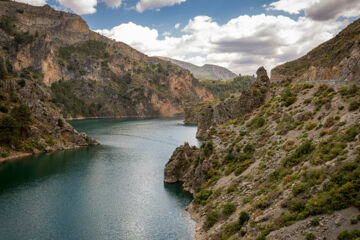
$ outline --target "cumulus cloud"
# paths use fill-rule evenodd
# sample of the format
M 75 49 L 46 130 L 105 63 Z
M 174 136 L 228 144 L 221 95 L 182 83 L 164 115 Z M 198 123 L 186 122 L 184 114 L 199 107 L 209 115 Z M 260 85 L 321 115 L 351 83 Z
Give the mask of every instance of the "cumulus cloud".
M 120 7 L 122 3 L 122 0 L 101 0 L 106 3 L 109 7 L 116 8 Z
M 253 74 L 259 66 L 263 65 L 270 69 L 275 66 L 286 61 L 294 59 L 304 54 L 321 43 L 331 38 L 342 28 L 348 23 L 346 22 L 333 21 L 326 24 L 304 17 L 300 17 L 296 20 L 290 18 L 285 16 L 272 16 L 261 14 L 262 15 L 250 16 L 245 15 L 232 19 L 226 23 L 221 25 L 208 16 L 198 16 L 190 20 L 183 30 L 182 36 L 176 37 L 166 34 L 163 40 L 159 38 L 159 34 L 157 30 L 142 26 L 132 23 L 122 24 L 111 29 L 98 30 L 99 33 L 119 41 L 122 41 L 143 52 L 151 56 L 164 56 L 190 62 L 198 65 L 202 65 L 206 63 L 215 64 L 226 67 L 238 73 L 247 74 Z
M 182 4 L 180 3 L 187 1 L 185 0 L 140 0 L 136 5 L 136 10 L 141 13 L 142 12 L 147 11 L 145 10 L 157 9 L 168 6 L 172 6 L 176 4 Z
M 81 15 L 84 14 L 92 14 L 96 12 L 96 7 L 99 1 L 97 0 L 75 0 L 77 1 L 71 0 L 55 0 L 65 9 L 69 9 L 76 13 Z M 36 6 L 42 6 L 46 4 L 48 0 L 17 0 L 15 1 L 30 4 Z M 106 5 L 113 8 L 117 8 L 121 6 L 122 2 L 122 0 L 100 0 L 105 3 L 106 3 Z
M 46 0 L 15 0 L 18 2 L 25 3 L 36 6 L 42 6 L 46 4 Z
M 283 11 L 287 12 L 291 14 L 299 14 L 301 10 L 303 10 L 309 7 L 318 2 L 320 1 L 318 0 L 279 0 L 275 2 L 272 2 L 269 6 L 268 10 L 276 10 Z
M 180 23 L 176 23 L 178 24 L 175 24 L 174 28 L 175 26 L 175 29 L 179 29 L 181 24 Z
M 360 11 L 360 4 L 359 0 L 323 0 L 311 6 L 311 8 L 307 8 L 305 11 L 306 15 L 307 16 L 315 20 L 322 21 L 330 20 L 331 19 L 335 19 L 341 16 L 348 17 L 354 17 L 359 15 Z

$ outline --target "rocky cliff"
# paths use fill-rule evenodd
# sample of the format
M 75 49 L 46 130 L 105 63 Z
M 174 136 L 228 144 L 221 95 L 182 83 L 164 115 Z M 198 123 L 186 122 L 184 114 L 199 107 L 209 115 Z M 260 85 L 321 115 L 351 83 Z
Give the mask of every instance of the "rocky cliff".
M 218 80 L 228 80 L 237 77 L 237 74 L 236 74 L 229 70 L 223 67 L 215 65 L 207 64 L 201 67 L 195 65 L 190 63 L 173 59 L 164 57 L 157 57 L 160 59 L 171 62 L 181 67 L 190 71 L 195 77 L 199 79 Z
M 40 7 L 9 1 L 0 1 L 0 160 L 37 153 L 97 144 L 96 142 L 85 135 L 77 133 L 64 119 L 90 117 L 141 117 L 172 116 L 183 113 L 184 103 L 214 98 L 211 93 L 206 89 L 187 71 L 171 63 L 147 56 L 122 43 L 110 40 L 90 30 L 86 22 L 76 15 L 55 10 L 48 6 Z
M 356 84 L 347 84 L 352 80 L 356 80 L 358 63 L 355 55 L 358 47 L 358 20 L 342 32 L 335 39 L 320 46 L 305 58 L 278 67 L 272 72 L 281 73 L 281 77 L 270 83 L 263 68 L 259 69 L 256 83 L 238 98 L 215 102 L 206 102 L 187 110 L 186 121 L 199 124 L 198 135 L 204 139 L 200 147 L 192 147 L 186 143 L 175 150 L 164 170 L 164 181 L 170 183 L 181 182 L 184 189 L 194 194 L 194 200 L 187 209 L 197 223 L 196 238 L 201 240 L 236 239 L 276 240 L 323 239 L 333 240 L 346 239 L 359 239 L 360 233 L 360 86 Z M 309 62 L 315 65 L 327 57 L 329 62 L 344 69 L 351 69 L 340 84 L 328 85 L 315 82 L 314 84 L 295 81 L 310 80 L 302 78 L 308 72 L 308 67 L 299 67 L 295 72 L 287 67 Z
M 358 236 L 356 231 L 360 226 L 356 218 L 360 218 L 360 181 L 360 137 L 360 89 L 359 85 L 331 86 L 320 84 L 294 84 L 272 83 L 268 90 L 268 97 L 248 114 L 211 126 L 210 133 L 199 149 L 186 144 L 176 149 L 166 166 L 164 174 L 165 183 L 182 182 L 185 190 L 194 194 L 194 200 L 188 210 L 197 223 L 197 239 L 304 239 L 308 236 L 314 239 L 338 239 L 338 236 Z
M 264 102 L 270 82 L 265 69 L 262 67 L 257 70 L 257 79 L 252 86 L 241 93 L 239 97 L 229 98 L 223 101 L 208 102 L 192 105 L 185 108 L 185 124 L 197 124 L 198 128 L 197 137 L 200 138 L 206 139 L 212 131 L 212 126 L 217 126 L 231 119 L 235 119 L 251 112 L 258 107 Z
M 171 63 L 147 56 L 122 43 L 110 40 L 90 30 L 85 22 L 77 15 L 53 10 L 48 6 L 36 7 L 14 2 L 0 2 L 1 30 L 0 40 L 7 57 L 3 61 L 8 61 L 16 72 L 29 71 L 40 76 L 45 85 L 51 88 L 53 101 L 67 118 L 80 117 L 138 117 L 171 116 L 183 113 L 183 103 L 213 98 L 211 93 L 201 86 L 195 78 L 187 71 Z
M 272 81 L 279 81 L 288 80 L 303 81 L 336 80 L 346 82 L 359 81 L 360 77 L 360 19 L 358 19 L 342 31 L 334 38 L 322 44 L 308 53 L 308 54 L 296 60 L 284 64 L 272 69 L 271 76 Z

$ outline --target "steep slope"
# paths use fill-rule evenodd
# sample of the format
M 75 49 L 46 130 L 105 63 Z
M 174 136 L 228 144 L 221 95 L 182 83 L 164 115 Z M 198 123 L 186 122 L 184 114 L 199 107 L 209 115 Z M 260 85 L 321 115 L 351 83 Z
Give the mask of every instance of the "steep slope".
M 190 63 L 173 59 L 164 57 L 157 57 L 160 59 L 167 61 L 169 61 L 181 67 L 190 71 L 195 77 L 199 79 L 218 80 L 228 80 L 237 77 L 237 75 L 229 70 L 225 68 L 220 66 L 207 64 L 201 67 L 195 65 Z
M 14 2 L 0 2 L 0 13 L 2 26 L 1 37 L 1 42 L 5 49 L 7 57 L 4 61 L 9 61 L 15 72 L 29 71 L 41 76 L 44 83 L 52 89 L 52 101 L 62 109 L 62 113 L 68 118 L 77 117 L 134 117 L 171 116 L 183 113 L 183 103 L 212 98 L 212 95 L 193 78 L 190 73 L 168 62 L 148 57 L 124 44 L 110 40 L 90 30 L 85 22 L 78 16 L 68 13 L 56 11 L 47 6 L 41 7 L 36 7 Z
M 360 200 L 360 89 L 359 85 L 332 86 L 321 84 L 271 83 L 264 95 L 264 102 L 254 106 L 253 110 L 246 111 L 233 117 L 229 117 L 227 112 L 218 118 L 225 120 L 217 123 L 213 120 L 208 126 L 206 139 L 199 148 L 186 144 L 176 149 L 166 166 L 163 179 L 169 183 L 182 182 L 185 190 L 193 193 L 194 199 L 188 210 L 197 223 L 197 239 L 211 240 L 226 239 L 272 239 L 276 240 L 323 239 L 333 240 L 340 239 L 357 239 L 360 235 Z M 211 105 L 207 108 L 210 113 L 215 106 Z M 261 86 L 256 91 L 261 92 Z M 225 102 L 216 103 L 225 105 Z
M 0 1 L 0 145 L 0 161 L 36 153 L 53 151 L 97 144 L 97 142 L 89 138 L 84 134 L 79 134 L 63 118 L 88 117 L 135 117 L 170 116 L 183 113 L 183 105 L 188 102 L 212 99 L 212 94 L 198 83 L 188 71 L 170 63 L 154 58 L 150 58 L 124 44 L 110 40 L 90 30 L 85 22 L 77 15 L 53 10 L 50 6 L 37 7 L 10 1 Z
M 281 81 L 289 79 L 299 81 L 335 80 L 348 82 L 351 81 L 359 81 L 360 77 L 360 19 L 358 19 L 342 31 L 334 38 L 322 44 L 308 53 L 308 54 L 294 61 L 288 62 L 273 69 L 271 73 L 271 81 Z

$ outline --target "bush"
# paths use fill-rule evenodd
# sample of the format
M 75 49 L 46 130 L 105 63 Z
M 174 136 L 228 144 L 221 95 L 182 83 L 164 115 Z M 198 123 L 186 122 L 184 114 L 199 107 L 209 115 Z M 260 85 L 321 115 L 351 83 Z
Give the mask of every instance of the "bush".
M 350 111 L 354 111 L 360 108 L 360 102 L 358 101 L 353 101 L 350 103 L 349 110 Z
M 354 229 L 356 230 L 354 230 L 350 232 L 349 232 L 346 230 L 340 233 L 337 238 L 339 240 L 355 240 L 360 237 L 360 230 Z
M 225 216 L 229 216 L 233 213 L 234 213 L 236 209 L 236 205 L 234 203 L 228 202 L 226 203 L 225 203 L 223 207 L 223 211 L 222 211 Z
M 317 226 L 321 223 L 320 222 L 318 218 L 313 218 L 311 221 L 311 225 L 313 226 Z
M 58 124 L 57 125 L 62 128 L 64 125 L 64 123 L 62 119 L 60 117 L 58 120 Z
M 317 127 L 317 123 L 313 122 L 311 122 L 307 124 L 306 129 L 307 130 L 309 131 Z
M 244 152 L 247 153 L 254 153 L 255 152 L 255 148 L 254 145 L 249 143 L 250 144 L 247 144 L 244 148 Z
M 7 115 L 0 119 L 0 141 L 1 143 L 10 145 L 14 143 L 16 141 L 18 134 L 18 124 L 16 120 L 12 117 Z
M 217 212 L 216 211 L 212 211 L 208 213 L 207 212 L 206 218 L 206 222 L 205 220 L 204 226 L 203 226 L 206 231 L 210 229 L 217 221 L 218 223 L 219 217 L 219 216 Z
M 297 100 L 297 96 L 293 93 L 291 88 L 289 86 L 285 91 L 281 93 L 281 101 L 285 103 L 283 104 L 288 107 L 289 106 L 296 102 Z
M 31 122 L 31 113 L 29 107 L 23 104 L 20 105 L 15 107 L 11 110 L 11 116 L 17 121 L 19 126 L 20 134 L 27 134 L 28 128 Z
M 244 211 L 242 211 L 239 216 L 239 222 L 240 226 L 244 226 L 245 222 L 246 224 L 250 219 L 250 217 L 248 213 Z
M 295 151 L 294 153 L 287 157 L 283 159 L 283 166 L 286 167 L 290 167 L 295 166 L 304 160 L 304 157 L 312 152 L 315 148 L 311 140 L 307 140 L 301 144 Z
M 260 128 L 264 126 L 266 121 L 263 116 L 259 115 L 256 116 L 247 123 L 248 128 L 249 127 L 253 127 Z
M 205 143 L 201 146 L 203 147 L 205 156 L 208 157 L 213 153 L 214 147 L 212 142 L 211 141 L 206 143 Z
M 358 220 L 356 219 L 351 219 L 350 222 L 353 226 L 354 225 L 358 223 Z
M 315 236 L 313 233 L 309 233 L 307 234 L 306 235 L 306 240 L 315 240 L 316 237 Z
M 196 195 L 194 201 L 199 204 L 204 205 L 206 204 L 209 197 L 211 196 L 212 192 L 213 191 L 209 190 L 203 189 L 202 191 L 197 194 Z

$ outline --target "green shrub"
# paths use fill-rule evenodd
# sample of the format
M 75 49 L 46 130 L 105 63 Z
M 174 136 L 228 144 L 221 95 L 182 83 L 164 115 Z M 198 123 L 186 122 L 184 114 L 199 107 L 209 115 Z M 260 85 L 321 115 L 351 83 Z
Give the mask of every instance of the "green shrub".
M 311 221 L 311 225 L 313 226 L 317 226 L 321 223 L 320 222 L 318 218 L 313 218 Z
M 244 226 L 244 224 L 246 224 L 250 219 L 250 217 L 248 213 L 244 211 L 242 211 L 239 216 L 239 222 L 240 226 Z
M 235 212 L 236 208 L 236 204 L 230 202 L 226 202 L 228 203 L 225 203 L 223 207 L 223 211 L 222 211 L 225 216 L 229 216 L 233 213 Z
M 349 110 L 350 111 L 354 111 L 360 108 L 360 102 L 358 101 L 353 101 L 350 103 Z
M 204 150 L 204 154 L 207 158 L 208 157 L 213 153 L 214 147 L 212 142 L 210 141 L 208 142 L 203 144 L 202 147 Z
M 346 230 L 340 233 L 337 238 L 339 240 L 355 240 L 359 238 L 360 236 L 360 230 L 355 229 L 350 232 L 349 232 Z
M 14 143 L 17 139 L 18 133 L 19 135 L 18 123 L 13 117 L 6 115 L 0 119 L 0 141 L 1 143 L 10 145 Z
M 202 191 L 197 194 L 196 195 L 194 201 L 199 204 L 204 205 L 206 204 L 209 197 L 211 196 L 212 192 L 211 190 L 203 189 Z
M 8 108 L 5 106 L 0 106 L 0 112 L 4 113 L 8 113 Z
M 238 222 L 234 222 L 236 223 L 233 223 L 226 225 L 222 235 L 222 239 L 227 239 L 231 236 L 235 234 L 237 232 L 241 230 L 241 227 Z
M 59 117 L 57 125 L 62 128 L 63 126 L 64 128 L 64 123 L 62 119 L 60 118 Z
M 210 229 L 217 221 L 218 223 L 219 218 L 219 214 L 215 211 L 210 211 L 212 212 L 207 213 L 206 218 L 206 222 L 205 220 L 204 226 L 203 226 L 206 231 Z
M 315 236 L 313 233 L 307 233 L 306 236 L 306 240 L 315 240 L 316 237 Z
M 317 127 L 317 123 L 313 122 L 311 122 L 306 125 L 306 130 L 310 131 L 311 130 Z
M 306 155 L 310 154 L 315 148 L 311 140 L 307 140 L 301 144 L 295 151 L 295 152 L 288 156 L 283 159 L 283 166 L 286 167 L 291 167 L 296 165 L 300 163 L 301 162 L 303 162 Z
M 254 153 L 255 151 L 255 146 L 252 144 L 251 143 L 247 144 L 244 148 L 244 152 L 247 153 Z
M 289 106 L 296 102 L 297 100 L 297 96 L 295 95 L 290 87 L 289 86 L 286 90 L 281 93 L 281 101 L 285 103 L 283 104 L 288 107 Z
M 266 121 L 264 117 L 260 115 L 258 115 L 256 116 L 247 123 L 247 126 L 250 127 L 260 128 L 264 126 Z
M 351 219 L 350 222 L 353 226 L 354 225 L 358 223 L 358 220 L 356 219 Z

